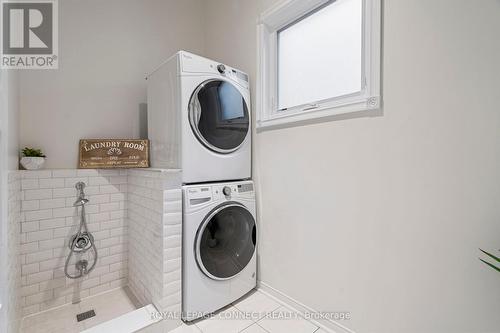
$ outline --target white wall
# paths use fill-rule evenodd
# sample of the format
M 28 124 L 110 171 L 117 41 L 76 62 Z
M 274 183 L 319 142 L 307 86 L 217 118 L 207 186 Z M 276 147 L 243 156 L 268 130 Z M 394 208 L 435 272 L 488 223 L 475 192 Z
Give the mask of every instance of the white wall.
M 0 311 L 0 331 L 18 327 L 20 314 L 17 298 L 17 287 L 20 277 L 20 264 L 16 259 L 19 251 L 18 236 L 19 200 L 18 191 L 19 180 L 15 179 L 13 170 L 17 169 L 18 161 L 18 153 L 17 155 L 19 125 L 18 112 L 18 74 L 14 71 L 0 70 L 0 77 L 0 267 L 5 267 L 0 272 L 0 303 L 3 307 Z
M 471 1 L 385 0 L 384 5 L 384 34 L 383 67 L 384 113 L 381 117 L 344 120 L 258 133 L 255 139 L 254 176 L 259 182 L 260 226 L 259 269 L 262 282 L 319 311 L 351 311 L 353 320 L 342 323 L 357 332 L 495 332 L 500 326 L 500 286 L 498 274 L 478 261 L 478 246 L 495 252 L 500 243 L 500 115 L 499 111 L 500 41 L 498 37 L 500 4 L 499 0 L 483 0 L 480 5 Z M 267 8 L 275 1 L 214 0 L 207 3 L 207 32 L 206 55 L 248 71 L 255 83 L 255 25 L 258 13 Z
M 203 31 L 202 0 L 85 0 L 59 0 L 59 70 L 21 71 L 21 124 L 20 145 L 41 147 L 48 154 L 46 168 L 73 168 L 77 166 L 78 140 L 82 138 L 129 138 L 138 136 L 139 103 L 146 103 L 146 88 L 145 75 L 180 48 L 201 54 L 204 44 Z

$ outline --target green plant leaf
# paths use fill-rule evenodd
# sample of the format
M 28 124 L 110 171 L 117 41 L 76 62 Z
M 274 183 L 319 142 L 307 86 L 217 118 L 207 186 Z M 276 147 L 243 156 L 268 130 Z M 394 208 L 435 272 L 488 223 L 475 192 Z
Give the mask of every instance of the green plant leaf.
M 482 252 L 488 256 L 492 258 L 498 262 L 500 262 L 500 258 L 495 256 L 495 255 L 489 253 L 481 249 L 478 249 Z
M 479 258 L 480 262 L 481 261 L 492 268 L 499 272 L 500 272 L 500 268 L 484 260 Z
M 24 157 L 47 157 L 42 153 L 41 149 L 35 149 L 26 147 L 21 151 Z

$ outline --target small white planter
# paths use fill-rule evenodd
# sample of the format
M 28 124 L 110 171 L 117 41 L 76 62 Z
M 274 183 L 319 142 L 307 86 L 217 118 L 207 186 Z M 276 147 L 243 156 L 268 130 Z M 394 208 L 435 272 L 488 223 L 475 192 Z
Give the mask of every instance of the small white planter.
M 45 163 L 45 157 L 22 157 L 20 161 L 21 165 L 26 169 L 29 170 L 37 170 L 42 168 Z

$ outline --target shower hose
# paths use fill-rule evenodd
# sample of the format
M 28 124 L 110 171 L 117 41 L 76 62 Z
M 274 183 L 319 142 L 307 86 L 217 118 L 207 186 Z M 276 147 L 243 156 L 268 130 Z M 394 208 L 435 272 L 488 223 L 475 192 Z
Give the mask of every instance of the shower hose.
M 80 278 L 88 274 L 95 268 L 97 261 L 98 257 L 98 253 L 93 238 L 89 232 L 86 221 L 85 206 L 86 202 L 83 195 L 83 186 L 80 190 L 82 194 L 80 196 L 79 201 L 81 204 L 75 204 L 75 206 L 81 205 L 80 223 L 78 231 L 76 235 L 72 238 L 70 248 L 70 252 L 65 262 L 64 271 L 67 278 L 74 279 Z M 91 247 L 94 251 L 93 262 L 91 266 L 87 268 L 87 267 L 82 265 L 78 266 L 79 260 L 76 265 L 79 272 L 73 275 L 69 273 L 69 266 L 70 260 L 72 256 L 78 253 L 83 253 L 87 252 L 91 248 L 79 247 L 81 250 L 77 251 L 78 244 L 79 240 L 84 239 L 84 235 L 88 237 L 88 238 L 91 243 Z M 77 186 L 78 189 L 78 183 Z

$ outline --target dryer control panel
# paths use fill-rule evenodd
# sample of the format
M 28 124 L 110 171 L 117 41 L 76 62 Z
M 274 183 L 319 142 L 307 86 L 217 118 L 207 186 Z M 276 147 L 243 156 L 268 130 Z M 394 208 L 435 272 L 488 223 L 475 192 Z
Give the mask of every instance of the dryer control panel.
M 201 185 L 188 185 L 184 187 L 184 199 L 186 200 L 186 204 L 190 207 L 198 206 L 213 201 L 230 201 L 240 197 L 245 197 L 254 194 L 254 186 L 252 181 L 248 181 L 246 182 L 225 183 Z

